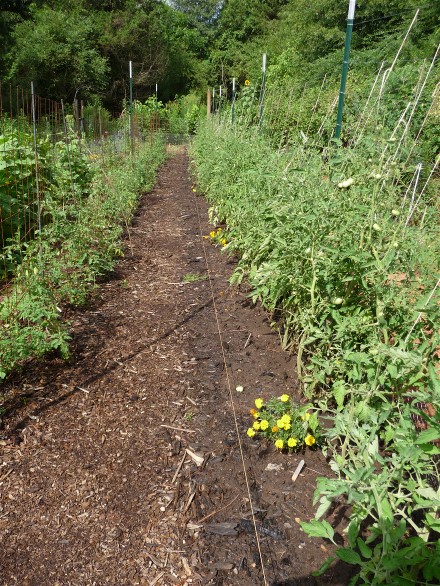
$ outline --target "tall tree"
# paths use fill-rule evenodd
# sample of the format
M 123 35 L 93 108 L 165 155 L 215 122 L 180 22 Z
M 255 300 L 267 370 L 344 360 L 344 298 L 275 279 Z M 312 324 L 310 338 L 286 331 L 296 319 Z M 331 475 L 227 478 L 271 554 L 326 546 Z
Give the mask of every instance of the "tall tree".
M 14 46 L 9 53 L 9 76 L 24 84 L 34 81 L 37 90 L 49 97 L 71 99 L 80 93 L 82 97 L 100 93 L 106 85 L 108 72 L 107 59 L 101 55 L 96 47 L 97 34 L 93 14 L 77 11 L 72 12 L 47 8 L 33 8 L 31 12 L 32 19 L 18 23 L 13 32 Z

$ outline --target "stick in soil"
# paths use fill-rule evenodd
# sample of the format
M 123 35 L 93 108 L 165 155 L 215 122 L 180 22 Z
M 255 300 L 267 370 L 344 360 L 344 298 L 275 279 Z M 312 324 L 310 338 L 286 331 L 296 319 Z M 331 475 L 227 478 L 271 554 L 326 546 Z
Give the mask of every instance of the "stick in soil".
M 226 509 L 227 508 L 237 500 L 239 495 L 236 495 L 228 504 L 221 508 L 212 512 L 196 522 L 199 524 L 204 522 L 213 516 Z

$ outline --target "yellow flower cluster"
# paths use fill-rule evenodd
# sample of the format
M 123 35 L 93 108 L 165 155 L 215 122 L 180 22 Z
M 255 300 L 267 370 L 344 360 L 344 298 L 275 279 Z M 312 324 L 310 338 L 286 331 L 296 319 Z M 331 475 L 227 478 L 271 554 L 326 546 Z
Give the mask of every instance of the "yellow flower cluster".
M 281 419 L 277 420 L 276 425 L 279 429 L 289 430 L 291 427 L 291 417 L 287 414 L 286 414 L 281 417 Z
M 306 411 L 310 406 L 296 406 L 287 393 L 280 396 L 274 397 L 266 403 L 261 397 L 255 398 L 255 406 L 249 410 L 254 420 L 247 432 L 248 437 L 254 437 L 258 432 L 272 442 L 278 450 L 291 449 L 300 449 L 305 446 L 314 447 L 320 444 L 320 437 L 319 424 L 316 416 Z M 317 434 L 315 437 L 315 429 Z

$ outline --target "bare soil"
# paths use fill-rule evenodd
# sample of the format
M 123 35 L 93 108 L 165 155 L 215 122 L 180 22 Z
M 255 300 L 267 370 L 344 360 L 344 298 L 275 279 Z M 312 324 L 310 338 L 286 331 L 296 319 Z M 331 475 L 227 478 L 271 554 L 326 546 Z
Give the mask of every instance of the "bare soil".
M 249 412 L 255 398 L 289 393 L 299 400 L 294 357 L 282 351 L 266 311 L 250 303 L 245 291 L 227 284 L 236 263 L 202 237 L 210 232 L 206 201 L 192 190 L 186 151 L 181 148 L 162 166 L 155 189 L 143 197 L 126 242 L 126 255 L 112 275 L 94 292 L 86 309 L 64 311 L 72 326 L 72 358 L 66 363 L 56 356 L 29 363 L 4 384 L 4 413 L 0 430 L 0 582 L 2 586 L 241 585 L 346 585 L 351 570 L 340 562 L 318 579 L 311 575 L 334 549 L 331 543 L 306 537 L 298 522 L 313 518 L 312 500 L 317 476 L 331 473 L 320 451 L 289 455 L 245 436 L 251 420 Z M 345 510 L 339 506 L 328 519 L 339 532 L 346 525 Z M 291 475 L 302 458 L 306 465 L 295 483 Z M 256 514 L 255 525 L 251 515 L 250 498 Z

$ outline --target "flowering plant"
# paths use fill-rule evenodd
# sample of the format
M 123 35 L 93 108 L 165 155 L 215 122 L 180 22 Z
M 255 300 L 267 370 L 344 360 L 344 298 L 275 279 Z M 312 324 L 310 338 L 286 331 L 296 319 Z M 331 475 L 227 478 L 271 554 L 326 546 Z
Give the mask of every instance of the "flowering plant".
M 286 393 L 278 397 L 273 398 L 265 404 L 262 398 L 255 399 L 255 408 L 249 410 L 254 419 L 253 425 L 247 429 L 247 436 L 252 437 L 260 434 L 273 442 L 277 449 L 286 449 L 297 451 L 305 445 L 311 447 L 320 446 L 322 439 L 322 431 L 316 412 L 310 412 L 312 405 L 299 406 L 294 403 Z
M 208 236 L 204 236 L 204 238 L 211 239 L 212 244 L 221 244 L 222 246 L 226 246 L 227 244 L 226 233 L 221 229 L 223 228 L 219 227 L 217 229 L 210 232 Z

